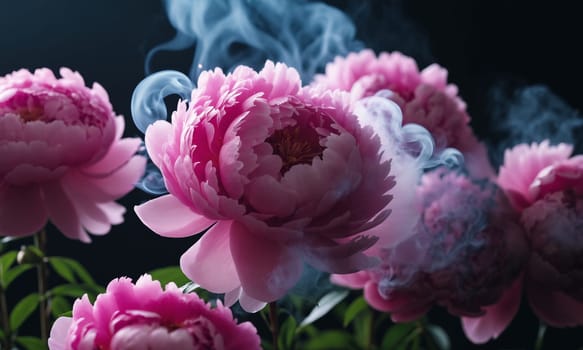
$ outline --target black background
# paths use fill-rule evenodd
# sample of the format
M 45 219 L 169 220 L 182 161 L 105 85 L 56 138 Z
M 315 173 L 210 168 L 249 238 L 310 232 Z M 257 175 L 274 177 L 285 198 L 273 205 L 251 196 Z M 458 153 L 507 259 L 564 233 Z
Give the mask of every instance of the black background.
M 431 1 L 409 0 L 404 9 L 418 31 L 425 36 L 431 55 L 418 55 L 421 67 L 434 61 L 449 69 L 449 80 L 459 86 L 461 95 L 466 101 L 477 135 L 487 138 L 489 130 L 486 91 L 495 80 L 509 77 L 530 84 L 543 83 L 578 111 L 582 109 L 581 86 L 583 75 L 581 48 L 583 25 L 575 2 L 485 1 Z M 20 68 L 48 67 L 55 70 L 64 65 L 80 72 L 88 83 L 96 81 L 105 86 L 116 112 L 129 118 L 131 92 L 144 76 L 143 64 L 147 51 L 155 45 L 174 36 L 167 19 L 160 0 L 108 0 L 90 1 L 68 0 L 20 0 L 0 2 L 0 76 Z M 98 282 L 105 285 L 112 278 L 125 275 L 136 278 L 142 273 L 161 266 L 177 264 L 179 257 L 192 243 L 194 239 L 164 239 L 152 233 L 138 221 L 130 207 L 151 197 L 136 190 L 120 202 L 128 208 L 125 223 L 117 226 L 105 237 L 93 237 L 93 243 L 89 245 L 69 240 L 54 232 L 49 232 L 49 251 L 51 255 L 64 255 L 78 259 L 90 270 Z M 478 348 L 489 349 L 529 349 L 536 334 L 537 322 L 527 308 L 523 307 L 519 316 L 499 340 Z M 383 42 L 385 23 L 381 13 L 373 11 L 373 17 L 367 19 L 357 18 L 357 23 L 366 23 L 357 36 L 377 50 L 400 49 L 415 56 L 415 43 L 408 43 L 408 47 L 389 47 Z M 573 349 L 583 345 L 582 328 L 566 330 L 550 330 L 545 343 L 558 345 L 548 349 Z M 457 320 L 437 310 L 430 315 L 444 325 L 453 339 L 455 349 L 472 349 L 471 345 L 464 340 Z M 333 5 L 353 10 L 355 2 L 334 0 Z M 141 136 L 128 119 L 125 136 Z

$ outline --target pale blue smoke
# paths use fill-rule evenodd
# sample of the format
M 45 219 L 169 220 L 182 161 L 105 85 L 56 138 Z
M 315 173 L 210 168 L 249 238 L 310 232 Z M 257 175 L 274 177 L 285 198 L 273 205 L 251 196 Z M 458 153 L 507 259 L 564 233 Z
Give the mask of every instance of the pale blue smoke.
M 153 74 L 141 81 L 135 89 L 132 96 L 131 105 L 131 112 L 133 120 L 138 129 L 144 133 L 149 125 L 153 123 L 157 120 L 166 120 L 168 116 L 166 105 L 164 99 L 169 96 L 176 95 L 183 99 L 188 99 L 194 86 L 191 80 L 185 74 L 175 71 L 162 71 Z M 146 192 L 153 194 L 162 194 L 167 192 L 161 172 L 149 159 L 147 167 L 143 177 L 142 177 L 135 186 Z M 142 147 L 141 152 L 144 156 L 149 157 L 144 147 Z
M 164 0 L 165 7 L 170 22 L 177 32 L 176 37 L 170 41 L 155 47 L 148 55 L 146 61 L 146 72 L 150 72 L 153 57 L 159 52 L 165 50 L 182 50 L 194 45 L 194 55 L 189 75 L 194 82 L 201 71 L 220 67 L 228 72 L 241 63 L 257 69 L 263 66 L 266 59 L 283 62 L 297 69 L 306 83 L 310 81 L 315 73 L 320 70 L 337 55 L 345 55 L 349 52 L 362 48 L 362 44 L 355 39 L 356 29 L 351 19 L 341 11 L 324 3 L 299 0 Z
M 393 157 L 399 159 L 405 164 L 409 158 L 416 163 L 413 167 L 419 170 L 429 169 L 444 165 L 450 167 L 460 167 L 463 163 L 463 156 L 460 151 L 454 148 L 447 148 L 438 152 L 436 151 L 434 138 L 428 130 L 420 125 L 412 123 L 402 125 L 403 121 L 402 112 L 399 106 L 389 98 L 393 93 L 389 90 L 380 90 L 373 96 L 362 99 L 356 103 L 355 114 L 359 117 L 361 124 L 372 126 L 382 139 L 391 141 L 393 145 L 389 147 L 394 154 L 383 154 L 387 160 Z
M 491 89 L 489 103 L 491 114 L 494 138 L 495 163 L 500 165 L 504 149 L 510 148 L 521 143 L 539 142 L 548 139 L 553 145 L 561 142 L 574 144 L 576 153 L 583 151 L 582 137 L 578 136 L 583 134 L 583 117 L 562 99 L 551 91 L 547 86 L 541 85 L 526 86 L 515 88 L 502 84 L 500 84 Z
M 135 89 L 132 96 L 131 105 L 131 112 L 133 120 L 138 129 L 144 133 L 148 126 L 158 120 L 166 120 L 168 115 L 164 98 L 173 95 L 177 95 L 185 100 L 189 99 L 194 85 L 190 79 L 182 73 L 175 71 L 162 71 L 153 74 L 141 81 Z

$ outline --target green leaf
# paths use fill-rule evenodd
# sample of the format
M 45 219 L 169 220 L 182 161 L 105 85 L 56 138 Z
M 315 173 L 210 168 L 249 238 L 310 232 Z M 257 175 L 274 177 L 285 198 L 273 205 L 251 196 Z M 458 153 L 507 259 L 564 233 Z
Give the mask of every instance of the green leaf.
M 96 285 L 96 283 L 90 274 L 80 263 L 73 259 L 67 258 L 62 258 L 69 266 L 81 280 L 83 282 L 92 285 Z
M 278 340 L 279 348 L 282 349 L 293 349 L 293 345 L 295 340 L 295 336 L 297 327 L 297 322 L 294 317 L 290 315 L 284 322 L 281 326 Z
M 4 276 L 4 288 L 8 288 L 9 285 L 20 275 L 34 267 L 34 265 L 26 264 L 22 264 L 24 265 L 18 265 L 7 271 L 6 272 Z
M 381 345 L 381 349 L 398 349 L 405 348 L 407 344 L 407 338 L 417 327 L 415 323 L 399 323 L 390 327 L 388 331 L 384 336 Z
M 76 284 L 76 281 L 74 273 L 68 264 L 62 258 L 56 257 L 49 258 L 49 263 L 56 273 L 64 279 L 72 284 Z
M 317 304 L 303 321 L 301 322 L 300 327 L 302 327 L 312 323 L 316 321 L 325 315 L 338 304 L 348 296 L 349 292 L 345 290 L 341 291 L 333 291 L 325 295 L 319 300 Z
M 351 335 L 346 332 L 338 330 L 333 330 L 329 331 L 326 331 L 319 334 L 315 337 L 310 339 L 303 348 L 305 350 L 325 350 L 336 349 L 351 350 L 358 349 L 358 347 L 354 342 Z
M 17 251 L 10 251 L 0 256 L 0 286 L 4 287 L 5 288 L 6 287 L 5 278 L 6 273 L 9 269 L 16 259 L 17 255 Z
M 266 350 L 271 350 L 273 349 L 273 345 L 271 341 L 272 340 L 262 339 L 261 340 L 261 349 Z
M 356 317 L 363 311 L 367 309 L 368 309 L 368 305 L 366 301 L 363 296 L 361 296 L 353 301 L 348 307 L 344 315 L 343 324 L 344 327 L 347 327 L 355 317 Z
M 444 330 L 444 329 L 439 326 L 435 325 L 428 325 L 426 328 L 429 334 L 437 345 L 440 350 L 449 350 L 451 347 L 451 345 L 449 337 L 445 331 Z
M 91 285 L 97 285 L 94 280 L 86 269 L 78 262 L 73 259 L 68 258 L 64 257 L 49 257 L 49 262 L 54 270 L 58 273 L 57 274 L 70 283 L 77 284 L 77 280 L 84 283 Z
M 27 350 L 46 350 L 48 349 L 48 345 L 46 344 L 40 339 L 36 337 L 26 336 L 21 336 L 16 338 L 16 342 L 18 343 Z
M 1 328 L 0 330 L 0 340 L 3 340 L 5 337 L 4 332 Z
M 50 303 L 51 312 L 54 317 L 57 318 L 70 311 L 71 311 L 72 307 L 71 303 L 66 299 L 64 297 L 58 296 L 54 296 L 56 297 L 51 298 Z
M 356 340 L 359 345 L 363 348 L 369 348 L 370 343 L 372 338 L 372 331 L 373 315 L 371 310 L 366 310 L 368 311 L 361 312 L 359 316 L 355 318 L 354 323 L 354 331 Z
M 38 294 L 34 293 L 25 297 L 17 303 L 10 314 L 10 326 L 12 331 L 17 330 L 28 317 L 35 311 L 39 304 L 40 298 Z
M 79 298 L 86 294 L 91 298 L 96 296 L 98 294 L 103 292 L 103 288 L 99 286 L 83 284 L 64 284 L 55 287 L 49 291 L 49 294 L 55 296 L 63 296 L 75 298 Z
M 200 288 L 200 285 L 190 281 L 180 287 L 180 288 L 184 294 L 187 294 L 192 292 Z M 200 294 L 199 295 L 200 297 Z
M 191 281 L 186 277 L 178 266 L 169 266 L 171 267 L 166 267 L 153 270 L 149 273 L 152 277 L 152 279 L 160 281 L 161 285 L 164 286 L 169 283 L 172 282 L 179 286 L 183 285 Z
M 53 288 L 49 291 L 50 295 L 57 296 L 65 296 L 69 297 L 78 298 L 82 297 L 83 295 L 87 293 L 87 289 L 83 285 L 71 284 L 63 284 Z

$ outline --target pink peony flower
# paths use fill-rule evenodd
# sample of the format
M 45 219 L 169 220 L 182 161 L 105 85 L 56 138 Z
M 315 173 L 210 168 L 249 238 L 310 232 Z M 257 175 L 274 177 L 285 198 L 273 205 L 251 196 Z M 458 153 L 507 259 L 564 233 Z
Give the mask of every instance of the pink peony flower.
M 407 322 L 417 319 L 423 315 L 434 305 L 444 306 L 451 314 L 463 316 L 478 316 L 484 314 L 484 308 L 498 301 L 507 287 L 511 284 L 520 272 L 526 255 L 526 244 L 520 226 L 514 222 L 509 205 L 504 205 L 504 199 L 491 184 L 472 182 L 469 178 L 452 172 L 446 173 L 439 170 L 424 175 L 418 191 L 420 218 L 415 235 L 391 249 L 386 249 L 381 255 L 383 263 L 379 267 L 351 275 L 332 275 L 332 281 L 343 286 L 357 289 L 364 288 L 364 296 L 371 306 L 381 311 L 390 312 L 394 322 Z
M 170 193 L 136 207 L 136 213 L 147 226 L 162 236 L 173 237 L 190 236 L 211 227 L 181 258 L 181 267 L 186 275 L 204 288 L 216 293 L 227 293 L 225 299 L 228 306 L 238 299 L 245 310 L 256 311 L 284 295 L 299 280 L 305 261 L 320 270 L 337 273 L 351 273 L 375 264 L 377 260 L 361 253 L 375 243 L 376 238 L 366 235 L 366 231 L 384 220 L 389 212 L 386 207 L 392 197 L 386 193 L 395 185 L 389 173 L 391 149 L 387 148 L 388 138 L 375 132 L 367 120 L 352 113 L 348 94 L 302 88 L 298 73 L 282 64 L 267 63 L 259 73 L 241 65 L 226 77 L 220 69 L 201 73 L 189 105 L 181 101 L 170 122 L 159 121 L 150 126 L 146 133 L 146 147 L 153 161 L 161 170 Z
M 376 56 L 372 50 L 367 49 L 357 53 L 351 53 L 344 57 L 338 57 L 326 66 L 325 74 L 316 76 L 313 84 L 322 86 L 329 89 L 338 89 L 349 92 L 354 100 L 373 95 L 382 90 L 391 90 L 390 98 L 398 104 L 403 113 L 403 124 L 415 123 L 427 129 L 434 137 L 438 150 L 450 147 L 458 149 L 463 154 L 469 171 L 476 177 L 488 177 L 494 174 L 488 160 L 486 147 L 478 141 L 469 124 L 470 118 L 466 112 L 466 105 L 458 95 L 458 87 L 447 82 L 447 71 L 435 63 L 419 71 L 415 60 L 398 52 L 388 53 L 384 52 Z
M 145 158 L 134 155 L 140 144 L 140 139 L 121 139 L 124 128 L 124 118 L 115 116 L 106 91 L 96 83 L 89 90 L 79 74 L 63 67 L 60 71 L 62 78 L 58 80 L 49 69 L 39 69 L 32 73 L 26 70 L 21 70 L 0 78 L 0 235 L 20 236 L 33 234 L 41 229 L 50 220 L 65 236 L 87 242 L 91 241 L 87 232 L 99 235 L 107 234 L 113 224 L 122 223 L 125 209 L 113 201 L 129 192 L 144 170 Z
M 74 302 L 72 317 L 61 317 L 55 321 L 50 333 L 49 344 L 50 350 L 91 350 L 95 349 L 114 350 L 159 350 L 174 349 L 178 350 L 211 349 L 223 350 L 236 349 L 260 349 L 260 341 L 255 328 L 250 322 L 237 324 L 229 308 L 225 307 L 218 300 L 216 308 L 212 308 L 194 293 L 183 294 L 174 283 L 169 283 L 164 291 L 158 281 L 153 281 L 149 275 L 143 275 L 134 285 L 129 278 L 116 279 L 110 282 L 105 293 L 98 296 L 93 306 L 86 295 Z
M 482 343 L 498 336 L 509 324 L 517 312 L 523 289 L 527 295 L 530 305 L 537 316 L 547 324 L 557 327 L 583 325 L 583 156 L 570 157 L 572 150 L 571 145 L 561 144 L 552 147 L 547 140 L 541 143 L 529 145 L 523 144 L 506 151 L 504 163 L 499 172 L 498 182 L 511 200 L 513 205 L 521 214 L 520 220 L 525 230 L 530 249 L 529 259 L 523 273 L 505 293 L 505 297 L 497 304 L 491 306 L 483 317 L 464 319 L 464 329 L 469 338 L 476 343 Z

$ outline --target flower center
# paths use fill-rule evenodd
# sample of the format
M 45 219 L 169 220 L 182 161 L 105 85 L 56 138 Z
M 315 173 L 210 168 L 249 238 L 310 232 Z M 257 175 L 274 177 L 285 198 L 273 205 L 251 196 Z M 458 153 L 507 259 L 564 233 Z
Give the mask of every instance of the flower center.
M 320 135 L 312 128 L 298 124 L 299 125 L 289 126 L 276 131 L 266 140 L 273 147 L 273 153 L 277 155 L 282 159 L 283 163 L 281 170 L 282 175 L 292 167 L 297 164 L 311 164 L 314 157 L 321 157 L 325 147 L 320 145 Z
M 16 110 L 16 112 L 24 122 L 28 122 L 38 120 L 42 118 L 43 114 L 43 109 L 40 107 L 30 107 L 28 108 L 20 108 Z

